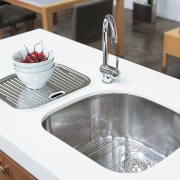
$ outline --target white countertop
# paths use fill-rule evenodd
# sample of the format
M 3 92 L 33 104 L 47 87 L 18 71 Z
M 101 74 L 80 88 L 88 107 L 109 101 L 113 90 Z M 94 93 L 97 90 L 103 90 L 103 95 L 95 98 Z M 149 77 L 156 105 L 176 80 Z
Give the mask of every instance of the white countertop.
M 99 68 L 102 63 L 102 52 L 100 51 L 43 30 L 39 29 L 33 31 L 2 40 L 0 40 L 0 48 L 1 54 L 0 59 L 1 63 L 0 70 L 0 79 L 13 73 L 12 58 L 13 53 L 22 48 L 24 44 L 29 47 L 42 40 L 44 44 L 54 51 L 56 63 L 63 64 L 82 73 L 87 75 L 91 80 L 91 84 L 87 87 L 78 91 L 61 98 L 45 106 L 32 110 L 18 110 L 11 107 L 0 99 L 1 116 L 0 121 L 0 148 L 40 180 L 53 180 L 60 179 L 65 180 L 73 179 L 84 180 L 100 178 L 106 180 L 112 179 L 114 180 L 118 179 L 129 180 L 135 179 L 142 180 L 149 178 L 153 179 L 157 179 L 163 175 L 163 179 L 178 179 L 179 170 L 180 148 L 168 157 L 153 167 L 143 172 L 134 174 L 122 173 L 117 173 L 104 168 L 80 153 L 71 147 L 45 131 L 42 126 L 42 120 L 44 116 L 53 111 L 85 97 L 102 92 L 114 92 L 135 94 L 149 99 L 180 113 L 180 82 L 179 80 L 130 62 L 120 58 L 119 67 L 121 74 L 120 78 L 109 85 L 102 83 L 102 75 L 99 71 Z M 110 55 L 110 62 L 115 64 L 115 57 Z

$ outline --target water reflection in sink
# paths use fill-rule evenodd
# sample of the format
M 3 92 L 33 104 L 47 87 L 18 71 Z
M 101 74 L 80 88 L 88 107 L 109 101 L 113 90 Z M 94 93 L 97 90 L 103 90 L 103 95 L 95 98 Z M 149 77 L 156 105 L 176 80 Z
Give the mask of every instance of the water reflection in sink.
M 177 149 L 180 145 L 180 115 L 168 109 L 146 99 L 136 96 L 125 94 L 102 94 L 89 97 L 57 111 L 48 116 L 43 121 L 43 127 L 50 133 L 79 151 L 104 167 L 117 172 L 125 172 L 130 173 L 143 171 L 153 166 L 165 158 Z

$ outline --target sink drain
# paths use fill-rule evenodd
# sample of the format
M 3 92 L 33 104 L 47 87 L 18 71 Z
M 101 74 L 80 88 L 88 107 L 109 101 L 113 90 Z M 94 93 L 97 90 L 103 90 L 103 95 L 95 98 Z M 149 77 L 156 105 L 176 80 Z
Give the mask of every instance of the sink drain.
M 140 172 L 145 170 L 151 167 L 150 166 L 147 162 L 146 162 L 142 160 L 138 159 L 127 159 L 124 163 L 124 168 L 127 172 L 134 173 Z

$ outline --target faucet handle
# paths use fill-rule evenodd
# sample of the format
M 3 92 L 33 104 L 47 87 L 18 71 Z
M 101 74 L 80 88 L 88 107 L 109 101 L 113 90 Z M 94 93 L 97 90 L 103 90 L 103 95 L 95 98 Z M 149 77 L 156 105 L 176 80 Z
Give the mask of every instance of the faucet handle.
M 116 57 L 116 72 L 118 72 L 119 61 L 119 57 L 117 55 Z
M 116 58 L 116 68 L 115 66 L 114 71 L 113 69 L 111 73 L 113 73 L 111 75 L 113 79 L 115 79 L 119 77 L 120 73 L 120 71 L 118 69 L 119 63 L 119 59 L 117 55 Z

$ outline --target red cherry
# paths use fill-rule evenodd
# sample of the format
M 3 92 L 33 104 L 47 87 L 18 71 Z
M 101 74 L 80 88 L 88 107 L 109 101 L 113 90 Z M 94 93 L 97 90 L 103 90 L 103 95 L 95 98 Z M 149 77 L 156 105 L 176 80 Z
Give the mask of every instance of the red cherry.
M 25 59 L 23 59 L 19 62 L 23 63 L 27 63 L 29 62 Z
M 42 52 L 41 52 L 37 55 L 39 56 L 39 60 L 40 62 L 43 61 L 47 60 L 45 54 Z
M 37 62 L 39 62 L 39 54 L 35 51 L 31 53 L 31 57 Z
M 27 54 L 26 58 L 24 59 L 26 59 L 28 63 L 36 63 L 36 60 L 30 55 L 32 54 Z
M 36 43 L 38 44 L 34 45 L 34 49 L 33 52 L 30 53 L 28 50 L 28 48 L 24 45 L 27 51 L 27 54 L 25 58 L 24 59 L 19 51 L 19 53 L 21 57 L 21 59 L 20 57 L 22 63 L 35 63 L 45 61 L 49 58 L 49 54 L 50 55 L 52 51 L 50 52 L 48 52 L 47 58 L 43 51 L 44 49 L 44 47 L 41 40 L 42 51 L 40 52 L 38 52 L 35 50 L 36 46 L 40 44 L 41 43 Z

